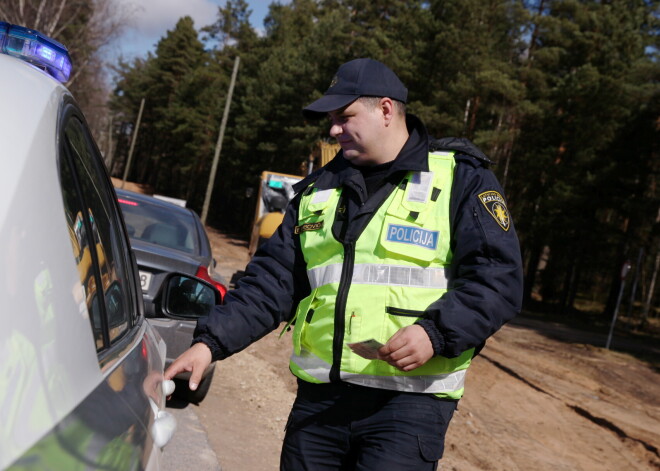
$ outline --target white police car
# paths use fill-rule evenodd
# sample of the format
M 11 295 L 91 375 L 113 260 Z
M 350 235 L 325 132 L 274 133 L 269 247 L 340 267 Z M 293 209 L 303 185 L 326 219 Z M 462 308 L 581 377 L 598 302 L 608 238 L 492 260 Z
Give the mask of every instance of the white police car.
M 32 30 L 0 22 L 0 303 L 3 315 L 0 330 L 0 469 L 20 470 L 31 469 L 107 469 L 126 470 L 159 469 L 162 450 L 176 427 L 173 417 L 164 410 L 165 396 L 171 393 L 172 382 L 163 382 L 165 344 L 144 319 L 139 278 L 115 194 L 83 116 L 68 90 L 59 82 L 67 80 L 72 66 L 65 47 Z M 177 286 L 191 279 L 175 275 L 164 282 L 164 306 Z M 199 290 L 215 290 L 196 279 Z

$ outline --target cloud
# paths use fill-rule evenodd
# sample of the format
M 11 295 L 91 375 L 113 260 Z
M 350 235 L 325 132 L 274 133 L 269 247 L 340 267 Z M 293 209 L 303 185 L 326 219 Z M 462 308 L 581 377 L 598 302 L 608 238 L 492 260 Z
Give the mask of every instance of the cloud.
M 217 15 L 218 3 L 210 0 L 144 0 L 138 1 L 122 0 L 123 3 L 135 8 L 136 12 L 133 16 L 134 27 L 144 36 L 155 36 L 160 37 L 166 34 L 167 30 L 173 29 L 179 19 L 184 16 L 192 17 L 198 29 L 206 25 L 213 23 Z
M 126 59 L 137 57 L 144 57 L 149 51 L 153 52 L 158 41 L 167 34 L 167 30 L 173 30 L 178 20 L 184 16 L 189 16 L 193 19 L 196 30 L 211 24 L 217 20 L 218 8 L 226 4 L 226 0 L 109 0 L 130 12 L 129 21 L 123 34 L 112 44 L 106 49 L 107 55 L 111 62 L 122 56 Z M 258 32 L 263 32 L 263 21 L 273 0 L 246 0 L 252 13 L 250 19 L 253 26 Z M 278 0 L 282 4 L 287 4 L 291 0 Z
M 113 44 L 108 49 L 110 59 L 122 56 L 128 58 L 139 56 L 144 57 L 148 51 L 154 51 L 158 41 L 167 34 L 167 30 L 173 30 L 178 20 L 185 16 L 189 16 L 193 19 L 196 30 L 214 22 L 217 17 L 217 13 L 221 0 L 111 0 L 126 11 L 130 13 L 125 31 L 119 39 Z

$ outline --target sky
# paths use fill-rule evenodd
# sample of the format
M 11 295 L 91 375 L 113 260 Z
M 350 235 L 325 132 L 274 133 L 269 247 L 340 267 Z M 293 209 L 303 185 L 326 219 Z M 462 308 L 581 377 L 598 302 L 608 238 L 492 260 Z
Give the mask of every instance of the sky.
M 155 51 L 155 45 L 168 31 L 174 28 L 179 18 L 188 15 L 194 20 L 195 28 L 198 29 L 214 22 L 217 17 L 218 6 L 225 6 L 226 0 L 110 0 L 118 4 L 125 5 L 135 13 L 130 16 L 131 23 L 120 38 L 108 48 L 108 53 L 111 58 L 116 58 L 121 55 L 125 60 L 146 55 L 148 51 Z M 252 13 L 250 19 L 253 26 L 256 30 L 263 29 L 263 21 L 273 0 L 246 0 Z M 287 3 L 285 0 L 279 3 Z

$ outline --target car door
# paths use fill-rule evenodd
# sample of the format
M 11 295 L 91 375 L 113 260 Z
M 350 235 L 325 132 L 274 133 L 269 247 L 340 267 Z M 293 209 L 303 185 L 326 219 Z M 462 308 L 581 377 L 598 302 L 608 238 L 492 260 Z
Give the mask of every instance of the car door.
M 131 254 L 126 233 L 113 190 L 99 154 L 80 112 L 72 101 L 66 98 L 60 113 L 58 132 L 58 167 L 67 229 L 82 288 L 80 292 L 80 310 L 88 316 L 102 379 L 92 392 L 69 414 L 12 465 L 9 469 L 105 469 L 130 470 L 159 469 L 160 447 L 167 441 L 167 433 L 163 434 L 157 419 L 165 402 L 161 384 L 164 364 L 164 343 L 144 319 L 137 270 Z M 71 348 L 75 348 L 80 339 L 72 339 Z M 171 428 L 171 421 L 165 426 Z
M 81 214 L 86 237 L 82 243 L 91 253 L 92 271 L 79 274 L 87 277 L 86 301 L 101 367 L 106 381 L 97 389 L 98 398 L 85 410 L 87 422 L 108 439 L 104 448 L 109 451 L 113 461 L 123 460 L 120 469 L 135 469 L 146 468 L 152 455 L 157 459 L 160 451 L 155 449 L 151 432 L 159 406 L 164 406 L 161 387 L 163 360 L 155 335 L 143 318 L 141 293 L 136 269 L 114 192 L 104 168 L 99 154 L 79 112 L 69 103 L 64 111 L 62 129 L 61 180 L 66 210 L 70 219 Z M 67 195 L 67 188 L 76 188 L 75 195 Z

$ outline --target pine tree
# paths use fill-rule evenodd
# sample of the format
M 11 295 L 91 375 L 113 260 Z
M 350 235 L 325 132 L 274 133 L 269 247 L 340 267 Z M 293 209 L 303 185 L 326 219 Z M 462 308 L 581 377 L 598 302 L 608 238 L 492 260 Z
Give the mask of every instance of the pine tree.
M 617 274 L 625 244 L 620 236 L 622 207 L 615 196 L 621 185 L 615 185 L 605 190 L 606 175 L 619 174 L 626 164 L 615 159 L 610 147 L 631 117 L 631 112 L 647 100 L 650 83 L 636 72 L 640 66 L 648 67 L 650 63 L 646 51 L 644 27 L 650 12 L 648 2 L 632 2 L 635 6 L 621 2 L 569 1 L 540 2 L 545 6 L 535 20 L 538 26 L 533 37 L 535 41 L 532 68 L 536 73 L 534 82 L 530 82 L 530 95 L 543 114 L 524 122 L 518 150 L 522 154 L 535 155 L 532 168 L 517 168 L 518 200 L 527 202 L 521 213 L 522 227 L 530 241 L 528 248 L 528 290 L 532 285 L 538 256 L 545 246 L 549 248 L 551 257 L 544 276 L 543 289 L 546 298 L 570 308 L 580 287 L 580 280 L 588 278 L 596 296 L 598 287 L 605 285 L 607 278 L 599 275 L 610 270 L 606 267 L 615 260 Z M 604 258 L 603 252 L 615 255 Z
M 123 63 L 118 72 L 121 78 L 115 91 L 114 108 L 130 130 L 140 102 L 143 97 L 146 103 L 134 157 L 134 166 L 128 178 L 149 184 L 160 193 L 189 200 L 193 206 L 200 204 L 203 198 L 203 189 L 199 190 L 199 182 L 210 165 L 220 111 L 220 99 L 224 90 L 224 77 L 203 47 L 190 17 L 185 17 L 179 20 L 175 28 L 159 41 L 154 55 L 130 65 Z M 120 150 L 127 149 L 128 133 Z

